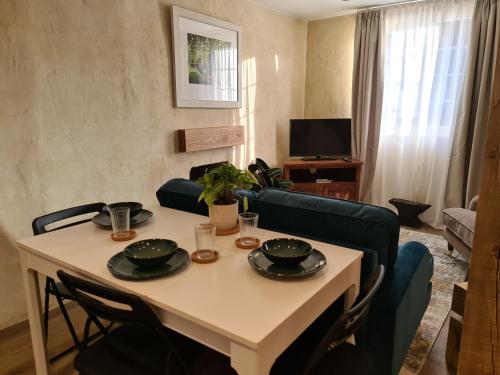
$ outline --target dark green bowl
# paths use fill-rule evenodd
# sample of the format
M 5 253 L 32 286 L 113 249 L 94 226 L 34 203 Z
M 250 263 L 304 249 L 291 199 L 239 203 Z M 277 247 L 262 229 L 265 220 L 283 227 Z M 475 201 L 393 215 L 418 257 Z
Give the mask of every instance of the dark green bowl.
M 298 239 L 288 238 L 279 238 L 266 241 L 263 243 L 262 248 L 263 254 L 272 262 L 278 265 L 295 265 L 300 263 L 306 259 L 311 253 L 313 249 L 309 243 Z
M 144 267 L 158 266 L 167 262 L 175 253 L 178 247 L 176 242 L 166 239 L 148 239 L 135 242 L 127 246 L 123 251 L 123 253 L 129 261 L 139 266 Z
M 110 214 L 108 207 L 112 208 L 121 207 L 129 207 L 130 209 L 130 218 L 134 217 L 136 215 L 142 210 L 143 206 L 141 203 L 137 202 L 119 202 L 115 203 L 109 204 L 106 206 L 104 206 L 103 211 L 105 214 L 109 216 Z

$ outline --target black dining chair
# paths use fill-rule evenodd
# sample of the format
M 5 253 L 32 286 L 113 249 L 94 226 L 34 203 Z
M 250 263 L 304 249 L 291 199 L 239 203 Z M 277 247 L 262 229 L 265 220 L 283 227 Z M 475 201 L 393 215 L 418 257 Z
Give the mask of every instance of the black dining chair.
M 163 326 L 151 307 L 143 301 L 140 297 L 82 279 L 60 270 L 57 273 L 59 278 L 89 316 L 86 323 L 82 348 L 75 358 L 74 366 L 80 375 L 99 375 L 103 374 L 140 375 L 189 374 L 198 375 L 237 375 L 230 365 L 229 358 Z M 89 328 L 93 322 L 103 332 L 103 337 L 88 346 Z M 100 318 L 120 324 L 117 328 L 109 332 L 98 322 Z
M 69 352 L 76 348 L 80 349 L 80 342 L 79 340 L 64 303 L 65 300 L 74 300 L 73 296 L 68 291 L 61 282 L 56 282 L 52 277 L 46 277 L 44 301 L 44 323 L 45 340 L 47 341 L 48 337 L 49 307 L 49 300 L 51 295 L 55 297 L 66 323 L 75 345 L 56 355 L 50 359 L 52 361 Z M 92 219 L 86 218 L 61 225 L 51 229 L 47 229 L 48 225 L 52 224 L 83 215 L 102 212 L 105 203 L 93 203 L 62 210 L 44 215 L 33 220 L 32 227 L 34 235 L 38 235 L 76 225 L 90 221 Z
M 347 339 L 354 335 L 366 320 L 372 299 L 378 290 L 383 280 L 385 269 L 383 265 L 379 265 L 361 292 L 355 304 L 346 312 L 338 318 L 318 342 L 317 336 L 306 330 L 276 361 L 271 371 L 270 375 L 369 375 L 373 360 L 370 354 L 357 346 L 348 343 Z

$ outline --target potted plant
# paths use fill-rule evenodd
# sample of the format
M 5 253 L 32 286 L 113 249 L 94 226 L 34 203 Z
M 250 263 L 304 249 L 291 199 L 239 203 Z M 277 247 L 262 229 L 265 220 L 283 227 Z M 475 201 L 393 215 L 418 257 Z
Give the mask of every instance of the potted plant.
M 215 225 L 218 230 L 226 230 L 234 228 L 237 224 L 238 210 L 238 199 L 242 198 L 236 195 L 236 189 L 250 189 L 253 185 L 258 183 L 254 176 L 248 171 L 244 171 L 237 168 L 231 164 L 224 164 L 212 169 L 204 174 L 204 175 L 196 181 L 203 186 L 204 190 L 200 195 L 198 201 L 204 200 L 209 208 L 209 212 L 210 222 Z M 245 210 L 247 205 L 246 197 L 243 198 Z

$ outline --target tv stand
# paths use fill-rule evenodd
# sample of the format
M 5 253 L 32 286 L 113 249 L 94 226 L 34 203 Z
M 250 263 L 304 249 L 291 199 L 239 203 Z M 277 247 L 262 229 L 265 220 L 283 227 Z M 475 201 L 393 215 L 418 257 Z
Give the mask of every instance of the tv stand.
M 315 194 L 334 198 L 352 200 L 359 200 L 359 191 L 362 162 L 358 160 L 353 160 L 348 162 L 341 159 L 335 160 L 326 160 L 320 159 L 306 160 L 297 159 L 284 162 L 284 175 L 285 179 L 292 180 L 295 184 L 290 190 Z
M 322 156 L 319 155 L 315 156 L 311 156 L 303 157 L 302 160 L 305 161 L 325 160 L 337 160 L 337 158 L 333 156 Z

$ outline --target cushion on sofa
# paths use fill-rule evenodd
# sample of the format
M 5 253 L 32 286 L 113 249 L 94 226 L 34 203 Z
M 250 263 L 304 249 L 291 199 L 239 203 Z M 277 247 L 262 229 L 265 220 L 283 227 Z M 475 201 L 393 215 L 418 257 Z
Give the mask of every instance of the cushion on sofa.
M 458 237 L 468 246 L 472 248 L 473 239 L 474 235 L 474 229 L 476 217 L 476 213 L 477 212 L 461 208 L 448 208 L 443 210 L 443 221 L 444 225 Z

